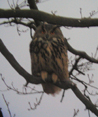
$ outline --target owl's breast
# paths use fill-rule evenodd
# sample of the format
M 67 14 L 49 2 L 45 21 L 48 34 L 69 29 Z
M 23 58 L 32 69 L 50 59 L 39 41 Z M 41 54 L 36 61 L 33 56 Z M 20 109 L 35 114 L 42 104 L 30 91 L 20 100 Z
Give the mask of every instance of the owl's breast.
M 68 70 L 66 70 L 68 66 L 67 54 L 66 47 L 60 38 L 54 38 L 53 41 L 43 41 L 41 37 L 40 40 L 36 39 L 35 40 L 31 42 L 30 47 L 31 60 L 32 64 L 32 72 L 34 73 L 38 72 L 37 73 L 42 71 L 46 71 L 50 73 L 53 72 L 57 74 L 59 76 L 63 75 L 64 76 L 69 76 L 66 74 L 69 74 L 64 72 Z
M 51 71 L 49 67 L 48 66 L 50 65 L 51 61 L 51 47 L 49 42 L 48 41 L 44 41 L 40 39 L 41 40 L 32 41 L 30 45 L 30 53 L 31 57 L 32 69 L 33 72 L 39 72 L 43 70 L 47 71 Z

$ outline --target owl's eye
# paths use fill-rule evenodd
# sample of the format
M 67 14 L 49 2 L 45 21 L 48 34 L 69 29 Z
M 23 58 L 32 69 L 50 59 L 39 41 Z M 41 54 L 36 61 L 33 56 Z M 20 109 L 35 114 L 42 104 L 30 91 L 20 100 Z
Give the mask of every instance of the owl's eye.
M 45 31 L 40 32 L 43 34 L 45 34 Z

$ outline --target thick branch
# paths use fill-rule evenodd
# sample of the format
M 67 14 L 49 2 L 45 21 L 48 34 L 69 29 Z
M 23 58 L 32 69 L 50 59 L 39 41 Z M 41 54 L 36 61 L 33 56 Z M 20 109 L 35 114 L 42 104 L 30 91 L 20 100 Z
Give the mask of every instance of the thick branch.
M 30 83 L 38 84 L 44 81 L 41 80 L 41 78 L 39 78 L 29 74 L 30 73 L 25 72 L 27 71 L 23 69 L 15 59 L 13 55 L 9 52 L 1 40 L 0 38 L 0 51 L 3 55 L 8 61 L 15 70 L 22 76 L 23 76 L 23 79 L 24 77 L 26 81 Z
M 37 77 L 29 74 L 25 69 L 21 67 L 17 61 L 16 61 L 14 57 L 8 50 L 3 43 L 1 39 L 0 40 L 0 51 L 2 54 L 8 61 L 15 70 L 22 76 L 23 76 L 23 77 L 27 82 L 28 83 L 36 84 L 45 83 L 41 78 L 42 77 Z M 64 82 L 66 83 L 62 82 L 62 84 L 59 82 L 57 82 L 56 85 L 62 88 L 67 89 L 70 87 L 67 87 L 68 82 Z M 48 79 L 50 83 L 51 77 L 51 76 L 47 76 L 50 77 Z
M 83 58 L 84 58 L 93 63 L 97 63 L 98 65 L 98 60 L 91 57 L 86 54 L 85 52 L 77 50 L 71 47 L 71 46 L 67 41 L 65 38 L 65 43 L 67 43 L 68 50 L 72 53 L 76 55 L 78 55 Z
M 98 18 L 95 19 L 87 18 L 80 19 L 76 18 L 78 19 L 74 18 L 70 18 L 58 16 L 52 15 L 51 14 L 36 10 L 11 10 L 7 9 L 9 10 L 0 9 L 0 18 L 10 18 L 14 17 L 29 18 L 33 18 L 34 20 L 45 21 L 49 23 L 63 26 L 79 27 L 87 27 L 94 26 L 98 26 Z
M 98 109 L 97 111 L 96 107 L 91 101 L 86 98 L 85 97 L 80 91 L 77 87 L 75 88 L 72 89 L 72 90 L 74 93 L 78 98 L 86 107 L 86 109 L 88 109 L 97 116 L 98 116 Z
M 28 0 L 28 1 L 30 8 L 30 9 L 34 9 L 38 10 L 38 9 L 36 5 L 35 0 Z
M 0 51 L 9 62 L 16 71 L 22 76 L 23 76 L 24 79 L 28 82 L 35 84 L 44 83 L 40 77 L 36 77 L 32 75 L 31 75 L 24 70 L 15 59 L 13 56 L 7 49 L 1 40 L 0 38 Z M 98 116 L 98 109 L 97 111 L 96 106 L 85 97 L 84 96 L 79 90 L 76 85 L 73 87 L 71 87 L 76 96 L 79 98 L 86 107 L 87 109 L 91 110 L 94 114 Z M 63 89 L 66 89 L 66 82 L 59 82 L 61 83 L 57 82 L 55 85 Z
M 35 0 L 28 0 L 28 2 L 31 10 L 32 9 L 38 10 L 37 6 L 36 5 Z M 36 26 L 40 25 L 40 22 L 37 20 L 35 20 L 35 22 Z

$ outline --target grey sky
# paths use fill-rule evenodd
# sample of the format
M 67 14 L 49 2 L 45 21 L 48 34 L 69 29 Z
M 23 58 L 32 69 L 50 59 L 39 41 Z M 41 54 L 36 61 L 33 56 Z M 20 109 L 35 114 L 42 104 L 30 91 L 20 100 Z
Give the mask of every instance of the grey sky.
M 60 98 L 61 100 L 62 93 L 61 93 L 55 97 L 53 97 L 50 95 L 44 94 L 44 96 L 41 103 L 37 108 L 35 111 L 28 111 L 29 106 L 28 103 L 30 101 L 33 107 L 34 102 L 36 102 L 36 97 L 39 98 L 41 94 L 22 96 L 23 95 L 18 95 L 14 92 L 13 91 L 5 92 L 0 92 L 0 108 L 1 106 L 5 117 L 9 117 L 8 111 L 6 106 L 2 97 L 2 93 L 4 94 L 7 101 L 10 102 L 10 108 L 12 115 L 16 113 L 16 117 L 40 117 L 38 116 L 45 117 L 72 117 L 74 112 L 74 109 L 79 109 L 80 111 L 77 117 L 81 117 L 85 116 L 86 117 L 88 116 L 88 111 L 84 111 L 85 107 L 77 98 L 73 93 L 71 90 L 67 90 L 63 101 L 64 102 L 60 103 Z M 19 63 L 23 67 L 31 74 L 30 65 L 29 44 L 31 40 L 29 30 L 25 33 L 21 33 L 20 37 L 17 32 L 16 26 L 12 27 L 0 26 L 0 38 L 1 38 L 8 49 L 14 56 Z M 98 0 L 49 0 L 49 1 L 38 4 L 38 8 L 43 11 L 51 13 L 51 11 L 57 11 L 56 15 L 58 15 L 68 17 L 79 18 L 81 17 L 80 12 L 80 8 L 82 8 L 82 16 L 85 17 L 89 17 L 89 13 L 93 10 L 98 11 Z M 98 45 L 98 27 L 91 27 L 89 28 L 73 28 L 69 29 L 65 28 L 62 28 L 63 33 L 66 38 L 70 38 L 69 42 L 75 49 L 82 50 L 86 52 L 90 55 L 95 52 L 96 48 Z M 10 85 L 13 81 L 15 87 L 16 87 L 20 90 L 22 90 L 24 83 L 25 85 L 25 80 L 20 76 L 18 74 L 11 66 L 4 57 L 0 54 L 0 71 L 8 84 Z M 92 73 L 94 73 L 94 78 L 96 86 L 98 86 L 98 65 L 93 64 L 93 68 L 94 70 L 87 72 L 86 76 L 80 76 L 80 80 L 81 79 L 88 81 L 87 76 L 89 73 L 91 77 Z M 9 7 L 7 1 L 7 0 L 0 0 L 0 8 L 8 9 Z M 6 88 L 2 81 L 0 81 L 0 90 L 2 90 L 6 89 Z M 40 92 L 43 88 L 39 85 L 32 85 L 30 84 L 31 87 L 35 86 Z M 97 97 L 92 97 L 92 99 L 95 104 Z M 78 82 L 77 86 L 82 90 L 83 88 Z M 26 30 L 28 28 L 20 26 L 20 29 L 22 29 Z M 92 17 L 94 18 L 98 18 L 98 14 L 94 16 Z M 95 115 L 91 113 L 91 117 L 95 117 Z M 71 54 L 69 52 L 69 58 Z M 21 2 L 23 0 L 20 0 L 20 4 Z M 11 0 L 9 0 L 12 4 Z

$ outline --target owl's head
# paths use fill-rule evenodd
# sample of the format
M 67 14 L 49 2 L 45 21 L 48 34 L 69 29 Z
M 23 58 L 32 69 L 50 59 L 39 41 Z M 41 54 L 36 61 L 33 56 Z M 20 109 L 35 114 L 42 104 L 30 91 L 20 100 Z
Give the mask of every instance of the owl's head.
M 36 37 L 39 38 L 40 37 L 44 39 L 45 40 L 50 40 L 55 37 L 56 38 L 62 38 L 63 36 L 63 35 L 59 27 L 60 26 L 50 24 L 46 24 L 44 23 L 39 26 L 37 28 L 35 32 L 34 37 L 35 39 Z

